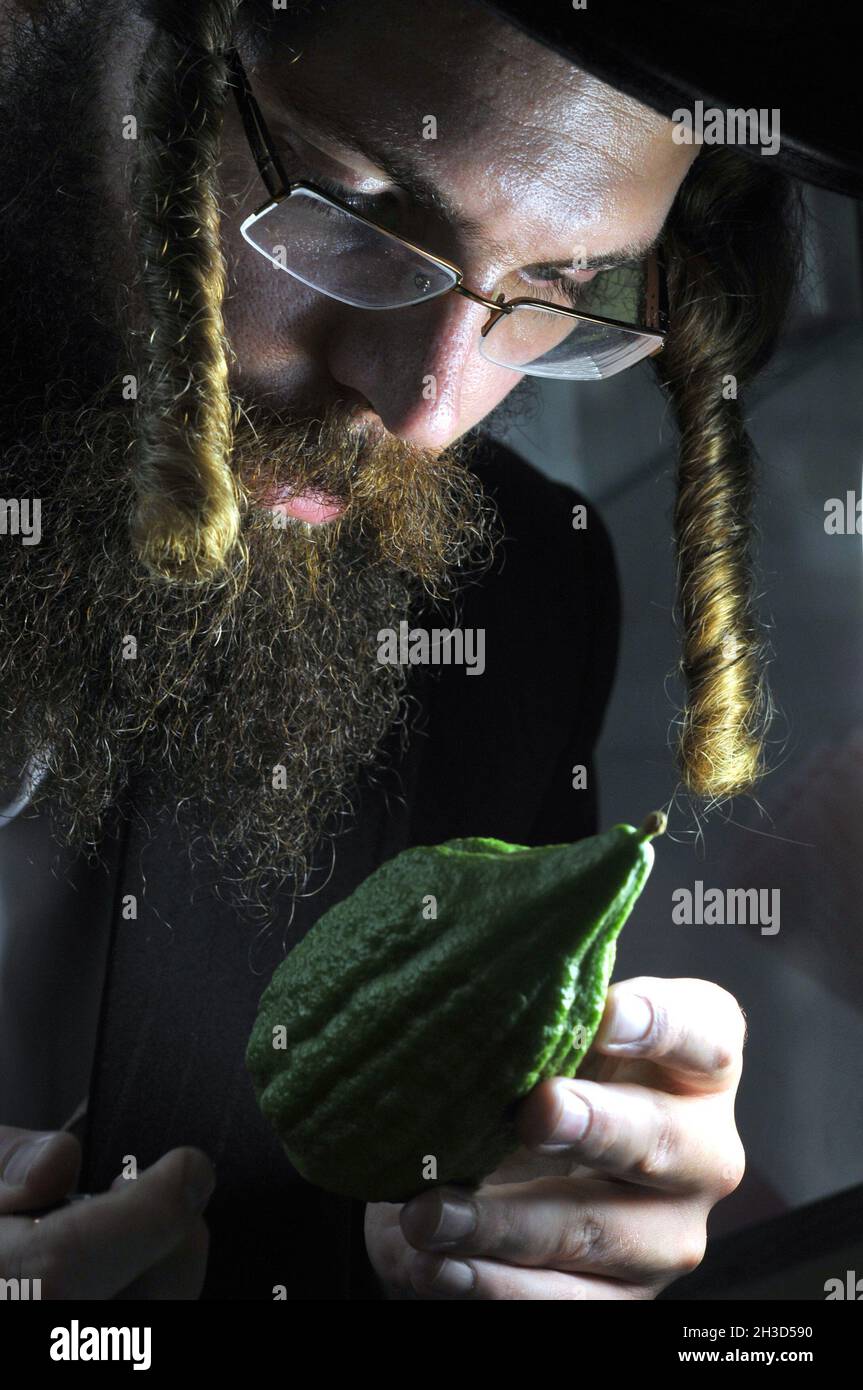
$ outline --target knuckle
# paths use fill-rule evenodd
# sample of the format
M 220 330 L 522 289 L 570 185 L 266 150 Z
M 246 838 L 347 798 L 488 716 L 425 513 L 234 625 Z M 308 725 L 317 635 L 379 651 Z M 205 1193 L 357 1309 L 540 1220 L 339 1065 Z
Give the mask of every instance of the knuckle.
M 528 1236 L 523 1216 L 514 1203 L 504 1202 L 500 1204 L 495 1203 L 489 1210 L 478 1204 L 478 1230 L 481 1239 L 507 1255 L 511 1255 L 522 1249 Z
M 637 1157 L 633 1166 L 635 1174 L 648 1184 L 659 1183 L 665 1180 L 674 1170 L 677 1150 L 676 1127 L 675 1122 L 669 1109 L 658 1097 L 655 1102 L 657 1114 L 657 1126 L 653 1140 Z
M 700 979 L 683 978 L 673 982 L 676 990 L 665 999 L 662 989 L 657 989 L 650 995 L 654 1013 L 654 1024 L 651 1036 L 652 1050 L 659 1056 L 679 1051 L 686 1052 L 693 1042 L 698 1043 L 699 1055 L 703 1056 L 703 1071 L 713 1074 L 739 1070 L 747 1031 L 746 1018 L 738 1001 L 728 990 L 714 982 Z M 712 1040 L 704 1051 L 704 1037 Z
M 693 1272 L 701 1263 L 705 1255 L 707 1243 L 706 1225 L 689 1232 L 677 1256 L 677 1267 L 681 1275 Z
M 746 1035 L 747 1027 L 745 1016 L 739 1003 L 730 992 L 719 986 L 715 986 L 719 999 L 718 1015 L 719 1021 L 717 1049 L 714 1070 L 721 1072 L 738 1066 L 741 1062 Z
M 564 1267 L 602 1263 L 607 1253 L 607 1228 L 598 1213 L 586 1208 L 578 1218 L 561 1226 L 558 1232 L 557 1247 L 555 1251 L 555 1259 Z
M 719 1075 L 731 1070 L 737 1060 L 737 1052 L 720 1039 L 717 1044 L 710 1072 Z
M 746 1165 L 745 1151 L 739 1137 L 734 1145 L 721 1164 L 717 1186 L 721 1197 L 726 1197 L 736 1190 L 740 1184 L 745 1173 Z

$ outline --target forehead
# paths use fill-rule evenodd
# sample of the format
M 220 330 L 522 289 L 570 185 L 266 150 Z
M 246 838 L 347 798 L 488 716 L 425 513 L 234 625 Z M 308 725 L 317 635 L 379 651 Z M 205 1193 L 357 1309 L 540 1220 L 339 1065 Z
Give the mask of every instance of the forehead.
M 465 221 L 481 226 L 509 244 L 530 226 L 555 243 L 549 252 L 587 243 L 593 255 L 658 232 L 693 155 L 692 148 L 673 143 L 671 122 L 584 72 L 482 7 L 459 0 L 397 0 L 339 6 L 311 31 L 292 32 L 289 20 L 282 27 L 292 52 L 279 45 L 260 68 L 268 114 L 299 104 L 307 114 L 318 111 L 372 143 L 401 151 L 422 163 L 425 178 L 436 183 Z

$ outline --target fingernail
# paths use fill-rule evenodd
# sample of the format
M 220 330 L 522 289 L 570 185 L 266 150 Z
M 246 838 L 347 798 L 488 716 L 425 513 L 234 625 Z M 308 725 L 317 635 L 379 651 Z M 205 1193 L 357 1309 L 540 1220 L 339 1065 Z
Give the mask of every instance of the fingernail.
M 185 1190 L 186 1200 L 191 1210 L 197 1211 L 205 1207 L 215 1188 L 215 1176 L 210 1172 L 197 1172 L 188 1182 Z
M 646 998 L 635 993 L 621 992 L 614 996 L 611 1017 L 602 1030 L 598 1040 L 602 1046 L 623 1046 L 644 1040 L 652 1030 L 654 1018 L 652 1006 Z
M 476 1276 L 473 1267 L 466 1262 L 449 1259 L 440 1259 L 436 1271 L 433 1262 L 418 1254 L 411 1269 L 411 1280 L 417 1292 L 426 1292 L 453 1297 L 463 1297 L 474 1290 L 476 1282 Z
M 455 1244 L 471 1235 L 476 1228 L 477 1219 L 475 1207 L 469 1202 L 447 1197 L 442 1200 L 440 1218 L 435 1229 L 422 1244 L 436 1249 L 446 1245 Z
M 435 1197 L 424 1195 L 405 1205 L 401 1219 L 402 1229 L 409 1242 L 417 1248 L 437 1249 L 457 1244 L 476 1231 L 477 1215 L 474 1203 L 441 1193 Z
M 54 1137 L 54 1131 L 20 1144 L 13 1150 L 0 1171 L 0 1177 L 7 1186 L 23 1186 L 32 1167 Z
M 577 1143 L 583 1139 L 587 1131 L 591 1117 L 591 1107 L 583 1097 L 568 1088 L 562 1088 L 562 1108 L 556 1127 L 546 1142 L 539 1147 L 543 1151 L 562 1149 Z

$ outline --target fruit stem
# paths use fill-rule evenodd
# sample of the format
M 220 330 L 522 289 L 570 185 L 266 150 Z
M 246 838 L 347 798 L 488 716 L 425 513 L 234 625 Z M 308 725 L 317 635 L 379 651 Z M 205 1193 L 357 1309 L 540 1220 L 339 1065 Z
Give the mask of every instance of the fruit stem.
M 667 815 L 662 811 L 654 811 L 649 814 L 640 828 L 640 833 L 643 838 L 650 839 L 657 835 L 664 833 L 667 825 Z

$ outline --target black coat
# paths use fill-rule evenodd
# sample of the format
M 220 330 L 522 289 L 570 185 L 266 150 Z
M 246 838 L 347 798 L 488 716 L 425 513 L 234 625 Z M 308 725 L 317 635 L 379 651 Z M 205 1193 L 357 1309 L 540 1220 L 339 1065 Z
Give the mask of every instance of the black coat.
M 616 660 L 620 604 L 612 551 L 598 516 L 589 508 L 586 530 L 572 529 L 572 507 L 583 498 L 543 477 L 505 449 L 490 445 L 476 465 L 505 522 L 506 542 L 491 572 L 465 594 L 461 626 L 486 629 L 486 667 L 480 678 L 459 667 L 413 668 L 423 713 L 406 752 L 383 774 L 363 781 L 356 822 L 336 840 L 335 869 L 326 889 L 299 903 L 291 927 L 278 923 L 263 933 L 240 922 L 190 865 L 166 820 L 146 839 L 133 819 L 118 836 L 114 854 L 113 921 L 85 1135 L 81 1191 L 107 1188 L 129 1154 L 144 1168 L 176 1145 L 199 1145 L 215 1164 L 218 1184 L 206 1214 L 212 1240 L 204 1298 L 272 1299 L 274 1286 L 286 1285 L 289 1299 L 379 1298 L 381 1294 L 363 1247 L 363 1204 L 329 1196 L 299 1179 L 258 1110 L 243 1058 L 260 995 L 280 959 L 328 906 L 344 897 L 379 864 L 407 846 L 481 834 L 527 845 L 570 841 L 596 832 L 596 788 L 592 759 Z M 127 892 L 138 896 L 137 921 L 124 921 L 119 905 Z M 588 767 L 588 790 L 572 789 L 572 767 Z

